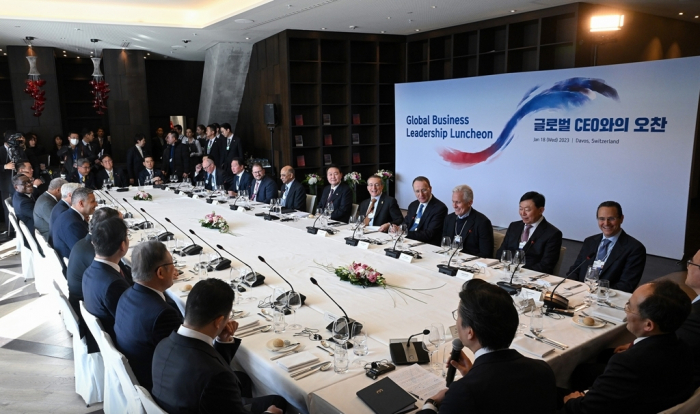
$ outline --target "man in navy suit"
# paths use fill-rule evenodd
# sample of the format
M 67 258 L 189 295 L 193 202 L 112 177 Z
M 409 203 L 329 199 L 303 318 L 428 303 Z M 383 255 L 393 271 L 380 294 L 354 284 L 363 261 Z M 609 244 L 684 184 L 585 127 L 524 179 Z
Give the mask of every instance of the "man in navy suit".
M 13 181 L 13 186 L 15 190 L 14 194 L 12 196 L 12 203 L 16 217 L 26 225 L 30 233 L 30 237 L 34 237 L 34 224 L 33 213 L 35 205 L 35 201 L 32 197 L 33 188 L 32 183 L 32 179 L 22 174 L 14 176 Z
M 86 310 L 101 321 L 104 331 L 108 333 L 111 338 L 115 338 L 114 327 L 117 305 L 122 293 L 131 286 L 121 271 L 119 264 L 121 260 L 127 252 L 129 247 L 129 241 L 127 235 L 127 228 L 122 218 L 114 217 L 98 223 L 92 230 L 92 242 L 95 248 L 95 257 L 92 263 L 84 272 L 82 283 L 83 299 Z
M 207 158 L 203 160 L 202 164 L 197 166 L 195 172 L 196 173 L 195 182 L 204 182 L 205 186 L 205 189 L 215 191 L 218 185 L 224 185 L 224 178 L 221 170 L 217 168 L 216 164 L 212 159 Z
M 221 146 L 219 140 L 217 136 L 218 132 L 218 124 L 211 124 L 206 127 L 206 136 L 207 142 L 203 146 L 203 155 L 213 160 L 217 165 L 219 162 L 223 162 L 224 155 L 221 151 Z
M 178 329 L 183 321 L 183 316 L 178 309 L 177 305 L 165 292 L 177 277 L 178 272 L 173 263 L 173 258 L 163 243 L 158 241 L 148 241 L 140 244 L 134 248 L 131 258 L 133 279 L 135 284 L 123 293 L 117 305 L 114 328 L 116 346 L 128 359 L 136 377 L 141 385 L 151 392 L 152 386 L 152 378 L 151 373 L 153 354 L 159 342 Z
M 442 236 L 450 237 L 452 241 L 459 240 L 463 247 L 461 251 L 465 253 L 483 258 L 490 258 L 493 256 L 494 244 L 493 229 L 490 220 L 483 214 L 472 208 L 473 200 L 473 190 L 468 185 L 459 185 L 453 189 L 452 198 L 452 204 L 455 212 L 450 214 L 446 217 L 443 228 Z
M 250 200 L 269 204 L 271 199 L 277 198 L 277 184 L 270 178 L 265 176 L 265 171 L 261 163 L 254 163 L 252 167 L 252 172 L 254 179 L 250 184 L 248 190 Z
M 420 414 L 503 413 L 555 413 L 557 405 L 557 391 L 554 374 L 550 366 L 545 362 L 524 357 L 517 351 L 509 348 L 514 338 L 519 322 L 518 314 L 511 298 L 504 290 L 481 279 L 472 279 L 464 284 L 459 294 L 460 300 L 458 307 L 454 312 L 459 339 L 464 346 L 474 353 L 473 364 L 462 352 L 458 361 L 451 360 L 450 364 L 461 372 L 462 377 L 425 402 Z
M 227 168 L 235 157 L 239 158 L 244 156 L 242 145 L 242 139 L 234 135 L 229 123 L 222 123 L 220 126 L 220 130 L 222 137 L 218 142 L 220 146 L 220 162 L 216 165 L 223 170 Z
M 98 188 L 102 188 L 106 180 L 110 179 L 113 180 L 115 187 L 127 187 L 129 184 L 128 180 L 121 170 L 114 169 L 114 164 L 111 155 L 104 155 L 100 158 L 103 168 L 98 171 L 96 175 L 96 184 Z
M 407 227 L 407 238 L 439 246 L 441 238 L 444 221 L 447 214 L 448 210 L 445 204 L 432 195 L 432 189 L 429 179 L 423 176 L 419 176 L 414 179 L 412 185 L 414 193 L 417 199 L 410 204 L 404 222 Z
M 181 179 L 187 178 L 189 170 L 189 148 L 185 145 L 181 144 L 177 131 L 170 131 L 166 137 L 166 140 L 168 144 L 163 151 L 163 157 L 162 168 L 163 174 L 167 177 L 174 175 Z
M 145 169 L 144 162 L 144 157 L 148 154 L 145 152 L 146 142 L 145 134 L 139 133 L 134 136 L 134 143 L 135 145 L 130 148 L 127 153 L 127 169 L 129 176 L 129 183 L 134 185 L 138 181 L 141 171 Z
M 91 189 L 95 189 L 95 181 L 93 173 L 91 173 L 91 169 L 90 162 L 88 158 L 81 158 L 77 160 L 77 167 L 68 178 L 68 181 L 74 183 L 80 183 L 86 185 L 84 186 Z
M 532 191 L 524 194 L 520 199 L 519 212 L 521 220 L 510 223 L 504 239 L 496 254 L 496 258 L 500 258 L 504 250 L 516 251 L 521 250 L 525 251 L 526 259 L 525 268 L 542 273 L 551 274 L 559 259 L 562 242 L 562 232 L 546 220 L 543 215 L 545 208 L 545 197 L 540 193 Z
M 47 191 L 42 194 L 37 200 L 35 205 L 33 217 L 34 219 L 35 229 L 39 231 L 43 238 L 48 242 L 50 235 L 50 229 L 51 215 L 54 207 L 61 202 L 61 187 L 68 182 L 64 179 L 60 178 L 54 178 L 49 184 Z
M 74 190 L 71 199 L 71 208 L 62 213 L 51 230 L 53 246 L 57 253 L 63 258 L 69 258 L 71 250 L 76 243 L 88 234 L 88 219 L 93 213 L 97 205 L 93 190 L 83 187 Z
M 164 181 L 164 176 L 161 170 L 154 170 L 154 161 L 152 156 L 146 156 L 144 160 L 143 164 L 145 168 L 140 173 L 138 179 L 138 184 L 144 186 L 147 179 L 151 181 L 151 184 L 162 184 Z
M 171 414 L 198 413 L 225 413 L 239 414 L 250 413 L 257 414 L 265 412 L 272 414 L 282 414 L 287 404 L 285 400 L 278 396 L 268 396 L 246 400 L 241 395 L 240 383 L 230 364 L 241 342 L 234 334 L 239 323 L 229 319 L 234 299 L 234 291 L 221 279 L 209 278 L 198 282 L 188 295 L 184 323 L 174 332 L 158 344 L 153 355 L 152 370 L 153 387 L 151 392 L 154 399 L 162 409 Z M 250 412 L 245 408 L 245 404 L 252 404 Z
M 245 170 L 245 165 L 243 159 L 235 157 L 230 164 L 230 169 L 224 175 L 225 184 L 224 185 L 230 196 L 238 196 L 238 194 L 241 189 L 246 190 L 249 188 L 250 184 L 253 180 L 252 174 Z
M 584 261 L 588 260 L 590 265 L 599 270 L 600 279 L 609 280 L 611 288 L 628 292 L 633 292 L 641 279 L 644 270 L 646 258 L 646 250 L 643 244 L 628 234 L 621 228 L 624 218 L 620 204 L 613 201 L 607 201 L 600 204 L 597 210 L 598 225 L 603 233 L 585 238 L 579 254 L 574 264 L 568 272 L 574 271 Z M 584 282 L 588 266 L 580 266 L 577 273 L 569 277 Z
M 370 198 L 361 202 L 358 209 L 358 215 L 364 216 L 364 223 L 368 226 L 379 226 L 379 231 L 386 233 L 391 225 L 399 225 L 403 222 L 404 218 L 402 213 L 395 198 L 383 193 L 384 188 L 382 179 L 377 176 L 372 176 L 367 179 L 367 189 L 370 194 Z
M 285 208 L 298 210 L 302 211 L 306 211 L 306 193 L 303 185 L 295 179 L 295 170 L 290 166 L 284 166 L 280 173 L 280 177 L 284 185 L 281 190 L 282 192 L 282 198 L 281 205 Z
M 49 225 L 49 239 L 48 243 L 53 246 L 51 229 L 55 226 L 56 221 L 60 215 L 71 207 L 72 195 L 75 190 L 80 187 L 80 184 L 74 183 L 67 183 L 61 186 L 61 200 L 56 203 L 51 212 L 50 220 Z
M 327 168 L 327 179 L 329 184 L 324 188 L 318 205 L 319 208 L 328 209 L 332 202 L 333 210 L 330 219 L 348 223 L 352 210 L 352 191 L 348 185 L 343 181 L 343 175 L 337 166 L 332 165 Z

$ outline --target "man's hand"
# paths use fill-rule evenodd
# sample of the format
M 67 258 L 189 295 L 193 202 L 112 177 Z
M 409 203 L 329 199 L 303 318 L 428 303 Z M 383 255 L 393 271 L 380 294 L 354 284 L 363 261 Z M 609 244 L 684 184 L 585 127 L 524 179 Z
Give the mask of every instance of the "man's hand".
M 460 372 L 463 377 L 471 370 L 473 364 L 469 358 L 462 352 L 460 352 L 460 357 L 459 361 L 451 360 L 447 363 L 451 364 L 454 367 Z M 449 367 L 449 365 L 446 366 Z
M 134 184 L 134 180 L 135 179 L 131 178 L 130 177 L 129 182 L 132 186 Z
M 186 178 L 188 177 L 188 174 L 187 173 L 183 173 L 183 176 L 181 177 Z
M 33 186 L 37 187 L 43 184 L 43 182 L 39 179 L 35 179 L 33 182 Z
M 237 197 L 237 193 L 233 191 L 228 191 L 228 195 L 232 197 Z
M 586 395 L 582 393 L 577 391 L 567 395 L 563 398 L 563 402 L 566 403 L 568 400 L 578 398 L 583 397 Z
M 631 343 L 627 343 L 629 344 L 626 344 L 616 347 L 614 351 L 615 354 L 623 352 L 627 350 L 631 347 Z
M 12 162 L 11 162 L 4 165 L 4 169 L 9 170 L 14 170 L 15 168 L 15 164 Z
M 199 173 L 202 169 L 202 164 L 200 163 L 201 164 L 197 164 L 195 168 L 195 173 Z
M 283 411 L 275 406 L 273 405 L 269 407 L 268 408 L 266 411 L 272 414 L 283 414 Z
M 442 402 L 446 393 L 448 390 L 448 388 L 445 388 L 432 397 L 430 398 L 435 401 L 437 405 L 440 405 Z
M 237 329 L 239 325 L 237 321 L 233 320 L 229 320 L 222 331 L 218 336 L 219 342 L 232 342 L 234 334 Z
M 153 180 L 152 180 L 154 184 L 160 184 L 162 183 L 162 179 L 159 177 L 154 177 Z
M 379 227 L 379 231 L 382 232 L 387 233 L 389 228 L 391 224 L 389 223 L 385 223 Z

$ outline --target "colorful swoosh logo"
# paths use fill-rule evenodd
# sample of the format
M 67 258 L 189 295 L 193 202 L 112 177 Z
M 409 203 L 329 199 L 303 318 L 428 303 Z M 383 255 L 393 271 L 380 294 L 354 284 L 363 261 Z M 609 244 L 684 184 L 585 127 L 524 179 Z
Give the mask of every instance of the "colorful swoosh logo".
M 527 115 L 550 109 L 559 109 L 566 110 L 582 106 L 590 102 L 592 97 L 595 93 L 619 101 L 618 92 L 601 79 L 575 77 L 557 83 L 552 87 L 532 96 L 539 86 L 533 88 L 527 92 L 519 104 L 519 108 L 507 123 L 497 140 L 491 146 L 480 152 L 465 152 L 450 148 L 443 148 L 438 151 L 444 160 L 456 167 L 466 168 L 486 161 L 507 147 L 514 137 L 513 131 L 519 122 Z

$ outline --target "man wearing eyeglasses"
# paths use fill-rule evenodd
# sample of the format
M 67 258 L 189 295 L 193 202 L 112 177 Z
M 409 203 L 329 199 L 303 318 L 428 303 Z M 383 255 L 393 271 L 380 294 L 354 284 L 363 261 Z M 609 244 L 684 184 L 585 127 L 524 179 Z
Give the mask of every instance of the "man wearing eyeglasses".
M 692 308 L 691 313 L 680 328 L 676 331 L 676 335 L 690 346 L 693 357 L 693 381 L 694 387 L 700 387 L 700 249 L 691 259 L 687 261 L 687 275 L 685 284 L 693 290 L 696 296 L 692 300 Z
M 384 188 L 382 179 L 377 176 L 372 176 L 367 179 L 367 188 L 370 195 L 370 198 L 361 202 L 358 209 L 358 214 L 364 216 L 364 224 L 367 226 L 378 226 L 381 232 L 387 232 L 391 224 L 400 225 L 403 221 L 403 216 L 395 198 L 383 193 Z
M 634 291 L 642 277 L 646 259 L 646 250 L 643 244 L 629 235 L 621 228 L 624 218 L 620 204 L 614 201 L 605 201 L 598 206 L 597 213 L 598 225 L 602 233 L 589 237 L 585 239 L 575 263 L 570 267 L 569 272 L 574 270 L 580 265 L 578 272 L 569 277 L 583 282 L 589 265 L 599 269 L 599 278 L 609 280 L 611 288 L 628 292 Z M 581 265 L 583 261 L 589 261 L 588 265 Z

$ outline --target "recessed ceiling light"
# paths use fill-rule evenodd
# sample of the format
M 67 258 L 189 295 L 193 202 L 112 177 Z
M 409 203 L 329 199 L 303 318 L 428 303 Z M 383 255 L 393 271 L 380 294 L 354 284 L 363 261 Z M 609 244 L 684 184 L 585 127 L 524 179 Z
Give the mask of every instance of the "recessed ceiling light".
M 66 52 L 64 49 L 63 53 L 65 54 Z
M 146 54 L 150 56 L 150 53 L 148 53 Z
M 382 34 L 387 33 L 385 31 L 381 31 Z
M 250 19 L 245 19 L 241 18 L 243 19 L 238 19 L 234 20 L 235 23 L 244 24 L 252 23 L 255 21 Z
M 391 19 L 391 17 L 387 17 L 387 19 Z
M 326 30 L 326 28 L 324 27 L 322 27 L 321 30 Z
M 697 18 L 696 19 L 700 17 L 699 15 L 697 15 L 693 18 Z
M 411 23 L 414 21 L 412 19 L 408 19 L 408 22 Z
M 148 57 L 144 56 L 144 60 L 145 59 Z
M 432 9 L 435 9 L 437 7 L 435 6 L 431 6 Z
M 683 16 L 681 15 L 685 14 L 683 12 L 679 12 L 679 15 Z
M 509 11 L 512 13 L 514 13 L 518 10 L 513 9 Z
M 250 38 L 248 37 L 246 37 L 245 40 L 250 40 Z
M 415 29 L 416 32 L 419 32 L 421 30 L 419 29 Z
M 6 54 L 8 53 L 3 53 L 4 56 L 8 55 Z
M 80 59 L 80 56 L 77 56 L 77 59 Z
M 91 54 L 95 53 L 91 51 L 90 54 Z

